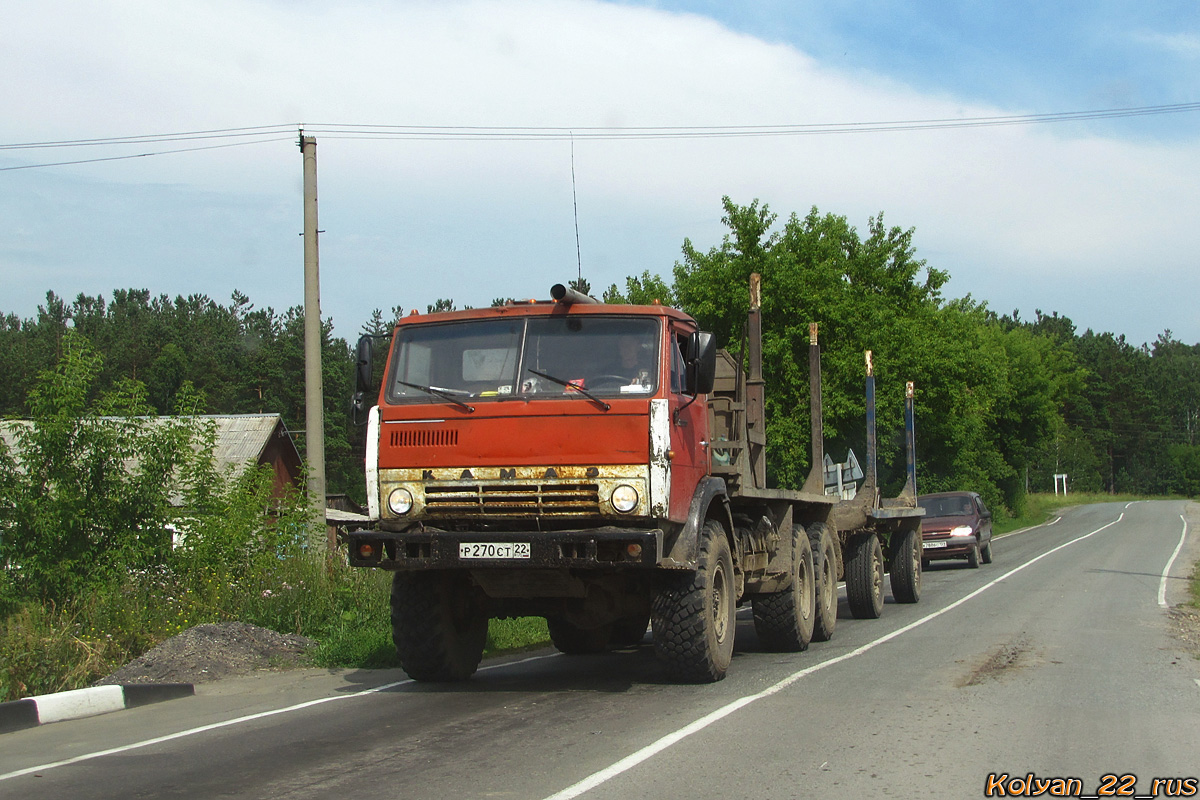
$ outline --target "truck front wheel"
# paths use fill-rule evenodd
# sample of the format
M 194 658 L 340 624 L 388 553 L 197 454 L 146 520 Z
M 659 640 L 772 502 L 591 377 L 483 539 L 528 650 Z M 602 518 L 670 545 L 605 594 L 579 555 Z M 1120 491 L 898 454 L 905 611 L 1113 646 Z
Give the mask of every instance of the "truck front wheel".
M 850 553 L 846 563 L 845 571 L 848 603 L 853 617 L 860 619 L 876 619 L 882 614 L 884 602 L 883 593 L 884 563 L 881 545 L 877 534 L 872 532 L 854 534 L 849 544 Z
M 797 652 L 806 650 L 813 637 L 816 601 L 813 556 L 808 537 L 801 526 L 793 526 L 791 585 L 784 591 L 752 597 L 753 618 L 762 648 L 773 652 Z
M 651 615 L 655 650 L 673 680 L 698 683 L 719 681 L 724 677 L 732 658 L 736 621 L 736 601 L 733 565 L 728 541 L 719 523 L 709 519 L 700 532 L 698 569 L 681 575 L 668 575 L 655 595 Z
M 466 573 L 398 572 L 393 575 L 391 598 L 391 614 L 393 638 L 402 667 L 411 678 L 418 681 L 441 682 L 466 680 L 474 673 L 482 657 L 488 630 L 488 618 L 480 606 L 473 587 Z

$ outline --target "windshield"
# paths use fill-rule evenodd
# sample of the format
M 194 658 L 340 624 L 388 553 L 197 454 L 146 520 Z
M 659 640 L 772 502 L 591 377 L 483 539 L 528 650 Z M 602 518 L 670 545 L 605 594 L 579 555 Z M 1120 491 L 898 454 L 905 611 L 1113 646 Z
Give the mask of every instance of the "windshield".
M 963 496 L 938 497 L 924 498 L 919 502 L 925 510 L 925 517 L 967 516 L 975 513 L 970 498 Z
M 480 320 L 428 325 L 409 325 L 399 328 L 389 373 L 387 398 L 390 402 L 501 398 L 523 395 L 554 396 L 569 394 L 584 398 L 584 392 L 596 396 L 652 395 L 657 387 L 659 323 L 656 319 L 581 315 Z

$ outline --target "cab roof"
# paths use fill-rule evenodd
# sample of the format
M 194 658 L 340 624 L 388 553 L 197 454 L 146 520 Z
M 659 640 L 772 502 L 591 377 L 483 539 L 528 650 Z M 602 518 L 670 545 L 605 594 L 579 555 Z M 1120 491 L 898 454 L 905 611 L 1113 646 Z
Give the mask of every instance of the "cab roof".
M 529 300 L 512 302 L 501 306 L 422 314 L 414 310 L 408 315 L 397 320 L 397 326 L 422 323 L 462 321 L 481 319 L 513 317 L 576 316 L 604 315 L 664 317 L 696 325 L 694 318 L 682 311 L 665 305 L 591 304 L 578 303 L 568 304 L 558 302 Z

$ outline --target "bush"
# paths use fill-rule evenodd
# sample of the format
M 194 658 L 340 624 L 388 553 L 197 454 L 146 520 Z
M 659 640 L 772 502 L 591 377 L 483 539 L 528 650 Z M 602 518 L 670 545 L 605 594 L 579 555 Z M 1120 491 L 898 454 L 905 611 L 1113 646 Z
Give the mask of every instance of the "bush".
M 221 473 L 213 461 L 214 428 L 195 418 L 150 417 L 140 385 L 129 381 L 110 395 L 88 402 L 101 361 L 84 338 L 70 332 L 64 339 L 64 355 L 55 369 L 42 374 L 30 398 L 34 420 L 18 431 L 13 452 L 0 445 L 0 701 L 88 686 L 173 635 L 198 624 L 235 620 L 319 640 L 313 662 L 325 666 L 386 667 L 398 665 L 390 635 L 388 573 L 347 567 L 343 558 L 329 555 L 304 494 L 298 491 L 276 498 L 269 467 Z M 493 621 L 488 652 L 546 642 L 545 623 L 540 620 Z M 184 386 L 179 402 L 192 408 L 196 402 Z

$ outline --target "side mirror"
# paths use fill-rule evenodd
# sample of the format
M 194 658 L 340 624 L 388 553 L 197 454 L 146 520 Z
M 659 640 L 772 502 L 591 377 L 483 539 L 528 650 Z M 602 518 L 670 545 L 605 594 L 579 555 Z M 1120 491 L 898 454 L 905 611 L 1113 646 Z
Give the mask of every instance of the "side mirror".
M 692 334 L 688 344 L 687 374 L 688 392 L 693 395 L 710 393 L 714 387 L 715 379 L 717 349 L 714 334 L 707 332 L 699 331 Z
M 373 341 L 371 335 L 362 335 L 358 341 L 356 351 L 356 392 L 364 393 L 371 389 L 373 374 Z
M 350 413 L 352 424 L 360 427 L 366 424 L 371 403 L 368 398 L 373 382 L 373 341 L 371 335 L 362 335 L 358 341 L 356 349 L 356 390 L 351 398 Z

